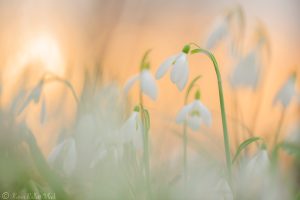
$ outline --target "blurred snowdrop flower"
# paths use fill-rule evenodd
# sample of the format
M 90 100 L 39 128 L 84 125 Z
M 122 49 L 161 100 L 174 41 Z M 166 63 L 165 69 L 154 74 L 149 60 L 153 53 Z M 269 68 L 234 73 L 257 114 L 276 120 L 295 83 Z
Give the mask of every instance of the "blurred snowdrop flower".
M 139 114 L 139 108 L 137 105 L 134 110 L 130 116 L 124 124 L 122 125 L 121 129 L 121 133 L 125 143 L 130 142 L 132 142 L 135 148 L 137 149 L 141 149 L 142 147 L 142 133 L 143 135 L 142 128 L 142 123 Z
M 227 29 L 229 28 L 228 25 L 227 18 L 224 16 L 217 18 L 214 23 L 206 41 L 205 47 L 207 48 L 205 49 L 212 49 L 217 46 L 218 43 L 225 38 L 228 33 L 229 30 Z
M 181 52 L 166 59 L 159 67 L 156 73 L 156 79 L 159 79 L 166 74 L 168 70 L 172 67 L 172 69 L 170 75 L 171 80 L 177 87 L 181 92 L 184 88 L 188 80 L 189 74 L 189 69 L 187 55 L 189 53 L 190 47 L 189 45 L 186 45 Z
M 205 43 L 205 48 L 211 50 L 215 48 L 220 42 L 226 39 L 230 39 L 228 40 L 229 44 L 229 47 L 233 50 L 237 50 L 238 44 L 242 37 L 244 32 L 245 24 L 244 13 L 242 8 L 238 5 L 230 9 L 222 15 L 217 18 L 214 22 L 213 25 L 210 30 Z M 230 53 L 234 53 L 233 51 Z
M 257 86 L 260 79 L 263 65 L 264 57 L 264 51 L 266 51 L 268 57 L 270 57 L 270 47 L 268 35 L 264 25 L 260 22 L 257 26 L 254 33 L 255 37 L 254 43 L 254 47 L 244 56 L 239 59 L 232 72 L 229 78 L 230 83 L 233 88 L 242 87 L 249 87 L 254 90 Z
M 196 96 L 195 100 L 189 104 L 185 105 L 179 112 L 177 115 L 176 119 L 176 123 L 187 123 L 187 124 L 191 129 L 196 130 L 200 127 L 200 125 L 204 123 L 208 126 L 211 126 L 212 122 L 212 117 L 210 112 L 206 107 L 200 100 L 200 93 L 201 92 L 197 91 L 195 96 Z
M 70 138 L 65 140 L 56 146 L 49 155 L 48 158 L 48 163 L 49 161 L 50 165 L 54 166 L 58 163 L 56 162 L 62 162 L 63 170 L 66 175 L 71 175 L 74 171 L 76 167 L 77 160 L 76 145 L 75 140 L 72 138 Z
M 136 82 L 138 82 L 139 83 L 141 92 L 148 96 L 149 97 L 153 100 L 156 100 L 158 91 L 157 86 L 155 80 L 153 76 L 150 72 L 149 68 L 143 68 L 140 73 L 130 78 L 125 84 L 124 89 L 127 94 L 129 91 Z
M 255 89 L 257 85 L 259 79 L 260 73 L 260 61 L 258 53 L 255 49 L 249 53 L 237 63 L 230 77 L 230 83 L 233 88 L 235 88 L 241 86 L 247 86 L 252 88 Z
M 276 103 L 278 102 L 283 105 L 284 109 L 285 108 L 289 105 L 292 100 L 293 97 L 297 95 L 296 92 L 295 86 L 296 82 L 296 75 L 294 74 L 289 77 L 289 78 L 284 84 L 278 92 L 273 102 Z
M 292 144 L 299 145 L 300 145 L 300 126 L 298 123 L 292 127 L 288 132 L 288 134 L 286 138 L 285 137 L 285 142 Z
M 263 149 L 261 149 L 249 160 L 246 166 L 246 172 L 248 176 L 253 178 L 255 177 L 259 177 L 265 174 L 265 173 L 270 165 L 270 162 L 267 150 Z

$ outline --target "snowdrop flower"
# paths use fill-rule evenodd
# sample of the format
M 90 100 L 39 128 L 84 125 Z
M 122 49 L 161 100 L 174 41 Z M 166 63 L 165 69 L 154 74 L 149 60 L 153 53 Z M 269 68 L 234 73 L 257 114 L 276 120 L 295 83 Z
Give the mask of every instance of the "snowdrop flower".
M 291 144 L 300 145 L 300 126 L 298 123 L 296 124 L 290 129 L 286 138 L 285 141 L 286 142 Z
M 188 65 L 187 54 L 189 53 L 190 47 L 189 45 L 186 45 L 181 52 L 166 59 L 159 67 L 156 73 L 156 79 L 160 79 L 161 77 L 165 75 L 172 65 L 172 69 L 170 75 L 171 80 L 175 85 L 176 83 L 177 88 L 181 91 L 183 90 L 188 80 L 189 74 L 189 69 Z
M 296 96 L 296 91 L 295 87 L 296 79 L 296 75 L 294 74 L 290 76 L 290 77 L 278 92 L 273 102 L 275 103 L 279 102 L 280 103 L 286 108 L 290 103 L 293 97 Z
M 177 115 L 176 119 L 176 123 L 181 123 L 186 122 L 189 127 L 194 130 L 197 130 L 200 126 L 203 123 L 207 125 L 207 126 L 211 126 L 212 122 L 211 112 L 210 114 L 210 112 L 200 100 L 200 93 L 201 92 L 197 91 L 195 96 L 195 100 L 191 103 L 186 105 L 181 109 Z
M 141 70 L 140 74 L 135 75 L 128 80 L 125 85 L 124 89 L 127 94 L 129 91 L 136 82 L 139 82 L 141 91 L 146 95 L 150 97 L 152 100 L 156 100 L 158 91 L 156 83 L 154 78 L 151 73 L 150 74 L 149 68 L 145 68 Z
M 142 133 L 143 135 L 142 128 L 142 123 L 139 114 L 139 108 L 137 105 L 134 110 L 130 116 L 121 128 L 121 133 L 125 143 L 130 142 L 132 142 L 135 148 L 137 149 L 141 149 L 142 147 Z
M 226 37 L 229 31 L 228 28 L 228 22 L 226 17 L 223 16 L 218 18 L 217 19 L 214 23 L 211 31 L 208 35 L 208 37 L 205 45 L 206 49 L 212 49 L 222 40 Z
M 267 150 L 263 149 L 261 150 L 259 150 L 254 156 L 254 157 L 249 160 L 246 166 L 246 172 L 249 177 L 251 177 L 255 176 L 260 177 L 260 176 L 266 174 L 263 172 L 266 172 L 270 164 L 270 162 Z
M 256 88 L 259 79 L 260 73 L 260 61 L 259 56 L 256 50 L 253 50 L 238 62 L 233 71 L 230 77 L 230 83 L 233 87 L 244 86 L 248 86 L 254 89 Z
M 240 6 L 236 6 L 227 11 L 223 15 L 218 17 L 213 24 L 213 25 L 206 39 L 205 44 L 205 48 L 211 50 L 215 48 L 220 42 L 225 40 L 227 41 L 229 46 L 232 51 L 231 53 L 237 53 L 233 51 L 238 49 L 235 48 L 238 48 L 239 42 L 242 38 L 244 32 L 245 24 L 244 14 L 243 10 Z
M 48 157 L 48 161 L 52 166 L 56 164 L 56 162 L 61 161 L 62 159 L 63 165 L 63 170 L 66 175 L 71 175 L 73 171 L 74 171 L 76 166 L 77 160 L 76 144 L 74 139 L 73 138 L 69 138 L 62 142 L 54 148 Z

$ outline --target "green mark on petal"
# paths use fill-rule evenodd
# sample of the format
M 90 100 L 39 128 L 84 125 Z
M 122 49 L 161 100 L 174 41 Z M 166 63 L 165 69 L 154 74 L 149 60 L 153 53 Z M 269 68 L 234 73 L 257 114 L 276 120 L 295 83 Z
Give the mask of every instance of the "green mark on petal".
M 195 98 L 196 100 L 200 100 L 201 95 L 200 90 L 197 90 L 195 94 Z
M 201 116 L 199 111 L 195 110 L 193 110 L 190 114 L 190 116 L 196 116 L 200 117 Z

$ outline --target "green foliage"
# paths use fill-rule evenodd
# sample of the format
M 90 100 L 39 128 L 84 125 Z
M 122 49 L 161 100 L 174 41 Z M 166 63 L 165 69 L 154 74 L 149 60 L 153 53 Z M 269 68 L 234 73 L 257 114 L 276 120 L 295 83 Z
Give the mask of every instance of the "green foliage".
M 299 145 L 287 142 L 285 142 L 281 144 L 280 147 L 286 152 L 290 155 L 294 156 L 295 158 L 300 160 L 300 147 Z
M 242 151 L 246 148 L 251 144 L 260 140 L 262 140 L 262 138 L 258 137 L 252 137 L 245 140 L 245 141 L 241 143 L 236 151 L 235 156 L 233 158 L 232 163 L 234 163 Z

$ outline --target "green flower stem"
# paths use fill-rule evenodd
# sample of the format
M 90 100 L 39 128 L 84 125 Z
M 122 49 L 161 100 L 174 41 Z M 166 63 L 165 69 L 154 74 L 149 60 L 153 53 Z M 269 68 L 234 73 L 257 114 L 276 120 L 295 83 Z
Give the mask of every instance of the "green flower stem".
M 149 133 L 150 123 L 150 119 L 148 111 L 144 109 L 143 98 L 143 93 L 141 89 L 141 87 L 139 93 L 139 98 L 141 110 L 140 109 L 142 123 L 143 141 L 143 159 L 145 171 L 146 184 L 148 196 L 149 199 L 152 199 L 151 191 L 150 176 L 150 165 L 149 146 Z M 141 61 L 140 68 L 140 72 L 141 74 L 144 69 L 149 69 L 150 67 L 150 62 L 148 61 L 148 57 L 151 50 L 147 50 L 144 54 L 144 55 Z
M 146 181 L 147 191 L 150 199 L 151 199 L 151 195 L 150 178 L 150 168 L 149 149 L 149 127 L 147 127 L 146 122 L 145 110 L 143 104 L 143 95 L 141 89 L 139 94 L 141 110 L 140 112 L 141 114 L 142 125 L 143 139 L 143 159 L 145 171 L 145 175 Z
M 186 183 L 187 179 L 187 151 L 188 141 L 187 128 L 187 124 L 188 123 L 184 122 L 183 127 L 183 168 L 184 180 Z M 188 87 L 187 91 L 186 92 L 184 102 L 184 106 L 187 105 L 189 95 L 192 89 L 195 85 L 195 83 L 202 77 L 199 75 L 193 79 Z
M 219 69 L 218 64 L 213 54 L 207 50 L 201 48 L 197 45 L 198 48 L 191 51 L 192 54 L 199 53 L 203 53 L 208 56 L 213 63 L 217 78 L 218 82 L 218 86 L 220 103 L 221 112 L 223 129 L 224 144 L 225 150 L 226 160 L 228 177 L 230 185 L 232 184 L 232 166 L 230 150 L 229 136 L 228 133 L 227 122 L 225 108 L 223 93 L 222 83 L 221 76 Z

